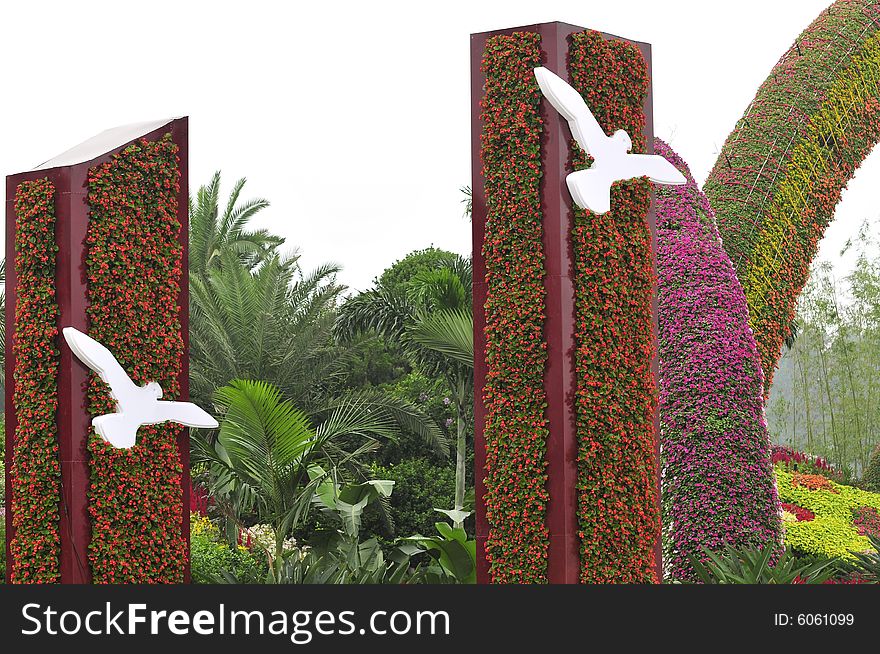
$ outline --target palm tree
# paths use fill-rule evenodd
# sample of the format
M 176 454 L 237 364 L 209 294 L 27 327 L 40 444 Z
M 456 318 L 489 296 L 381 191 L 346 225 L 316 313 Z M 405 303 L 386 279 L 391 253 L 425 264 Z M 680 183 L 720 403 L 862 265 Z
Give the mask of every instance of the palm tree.
M 465 205 L 463 212 L 464 217 L 471 218 L 473 210 L 473 195 L 471 186 L 464 186 L 459 189 L 464 196 L 464 198 L 460 202 Z
M 397 430 L 394 416 L 371 405 L 366 398 L 341 403 L 329 410 L 324 418 L 315 424 L 310 417 L 282 397 L 279 389 L 264 382 L 235 380 L 216 391 L 215 402 L 223 414 L 218 439 L 213 442 L 198 435 L 195 439 L 194 462 L 209 467 L 212 493 L 226 517 L 242 526 L 238 516 L 254 510 L 273 527 L 276 539 L 274 551 L 268 553 L 276 579 L 283 565 L 284 542 L 305 517 L 319 492 L 329 483 L 336 487 L 358 467 L 360 457 L 378 447 L 380 439 L 395 437 Z M 359 525 L 359 515 L 352 511 L 352 522 Z M 354 442 L 354 448 L 346 448 L 348 442 Z
M 380 392 L 340 393 L 357 346 L 341 346 L 333 342 L 332 327 L 335 317 L 335 302 L 343 287 L 336 283 L 337 266 L 328 264 L 308 274 L 302 274 L 295 257 L 284 259 L 275 253 L 254 269 L 248 269 L 233 250 L 223 250 L 216 265 L 205 278 L 191 277 L 191 327 L 190 374 L 193 398 L 208 405 L 215 390 L 237 379 L 258 379 L 271 383 L 280 389 L 284 397 L 318 424 L 338 410 L 368 410 L 392 415 L 397 423 L 417 434 L 440 455 L 446 455 L 448 448 L 444 434 L 421 410 L 409 403 Z
M 238 180 L 233 187 L 221 216 L 220 211 L 220 187 L 221 173 L 217 171 L 208 185 L 200 187 L 194 203 L 190 198 L 189 268 L 192 276 L 205 277 L 210 269 L 221 263 L 223 251 L 232 251 L 247 268 L 251 269 L 260 263 L 284 243 L 284 239 L 271 234 L 266 230 L 246 230 L 247 224 L 257 213 L 269 206 L 269 202 L 261 197 L 239 203 L 241 193 L 246 182 L 245 178 Z
M 408 327 L 408 337 L 420 346 L 472 370 L 474 358 L 473 341 L 472 288 L 472 266 L 470 260 L 459 257 L 447 267 L 418 273 L 412 280 L 409 296 L 417 307 L 414 323 Z
M 253 271 L 239 261 L 234 250 L 223 250 L 217 257 L 218 264 L 204 277 L 191 277 L 191 378 L 194 396 L 208 402 L 214 391 L 235 378 L 261 379 L 273 382 L 300 408 L 310 406 L 309 397 L 334 376 L 344 373 L 344 369 L 328 338 L 336 298 L 343 288 L 334 281 L 338 266 L 326 265 L 305 276 L 299 268 L 295 258 L 284 259 L 274 254 Z
M 419 271 L 410 281 L 405 291 L 398 287 L 390 288 L 379 281 L 375 288 L 350 298 L 341 308 L 333 330 L 341 341 L 348 341 L 365 332 L 374 331 L 386 339 L 399 344 L 415 366 L 427 374 L 439 374 L 444 377 L 453 395 L 456 408 L 456 467 L 455 512 L 463 509 L 465 496 L 466 438 L 468 427 L 468 412 L 473 392 L 473 357 L 472 266 L 470 260 L 459 255 L 448 261 L 440 262 L 436 269 Z M 460 513 L 455 522 L 460 525 Z

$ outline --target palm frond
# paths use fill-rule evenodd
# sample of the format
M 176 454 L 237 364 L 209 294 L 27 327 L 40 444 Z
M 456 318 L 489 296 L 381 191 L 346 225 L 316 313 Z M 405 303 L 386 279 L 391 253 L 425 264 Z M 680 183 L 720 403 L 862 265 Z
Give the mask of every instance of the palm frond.
M 408 329 L 407 333 L 410 338 L 421 346 L 438 353 L 451 360 L 472 369 L 474 365 L 473 316 L 469 309 L 439 310 L 425 316 Z
M 351 416 L 352 423 L 343 421 L 332 425 L 334 435 L 340 435 L 344 433 L 356 433 L 363 436 L 396 439 L 404 432 L 411 433 L 419 437 L 440 456 L 449 456 L 449 443 L 446 436 L 433 419 L 417 406 L 407 400 L 392 396 L 385 392 L 377 389 L 367 389 L 330 401 L 315 413 L 319 416 L 330 415 Z M 357 428 L 346 432 L 346 426 L 353 427 Z M 319 432 L 325 427 L 322 422 Z
M 409 291 L 410 301 L 423 310 L 449 310 L 470 307 L 469 293 L 455 271 L 450 268 L 441 268 L 441 269 L 422 271 L 415 275 L 411 281 Z
M 388 340 L 394 341 L 399 340 L 404 333 L 407 325 L 412 320 L 413 308 L 404 296 L 400 294 L 382 289 L 378 289 L 364 292 L 349 299 L 341 306 L 334 328 L 334 334 L 342 341 L 352 340 L 359 335 L 369 331 L 374 331 Z
M 294 464 L 303 460 L 320 442 L 310 425 L 307 416 L 282 399 L 278 389 L 267 383 L 244 380 L 235 380 L 215 393 L 215 401 L 223 413 L 218 442 L 224 455 L 215 458 L 228 460 L 228 471 L 236 479 L 253 488 L 262 503 L 272 515 L 278 517 L 286 514 L 290 509 L 290 501 L 296 501 L 303 474 Z

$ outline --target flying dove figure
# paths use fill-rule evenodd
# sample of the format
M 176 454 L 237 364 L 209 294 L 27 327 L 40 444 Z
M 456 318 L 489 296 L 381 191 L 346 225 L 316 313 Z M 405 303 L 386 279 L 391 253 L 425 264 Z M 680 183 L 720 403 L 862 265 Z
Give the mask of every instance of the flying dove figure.
M 100 437 L 117 448 L 131 448 L 135 443 L 138 428 L 142 425 L 149 425 L 172 421 L 191 427 L 215 428 L 219 425 L 213 417 L 193 403 L 159 400 L 163 393 L 159 384 L 153 381 L 140 387 L 134 383 L 107 348 L 92 338 L 72 327 L 65 327 L 63 331 L 63 336 L 76 357 L 95 372 L 109 387 L 117 406 L 117 412 L 94 417 L 91 423 Z
M 632 147 L 631 139 L 625 130 L 618 130 L 610 137 L 605 134 L 582 97 L 574 88 L 546 68 L 536 67 L 534 73 L 542 93 L 550 103 L 567 121 L 574 137 L 581 148 L 594 158 L 594 162 L 589 169 L 573 172 L 567 176 L 566 182 L 573 199 L 578 206 L 598 214 L 603 214 L 610 210 L 610 192 L 612 184 L 616 181 L 646 176 L 654 183 L 673 185 L 682 185 L 686 183 L 685 176 L 663 157 L 656 155 L 628 154 Z

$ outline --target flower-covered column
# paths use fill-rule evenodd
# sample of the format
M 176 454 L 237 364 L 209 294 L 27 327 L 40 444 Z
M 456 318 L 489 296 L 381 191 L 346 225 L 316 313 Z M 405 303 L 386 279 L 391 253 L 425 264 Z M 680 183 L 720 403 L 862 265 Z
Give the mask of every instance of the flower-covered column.
M 653 582 L 657 579 L 659 523 L 656 438 L 657 428 L 655 285 L 650 184 L 643 180 L 614 186 L 612 212 L 603 218 L 575 211 L 564 179 L 573 169 L 572 138 L 566 121 L 543 99 L 532 71 L 542 65 L 573 83 L 610 127 L 630 129 L 638 152 L 650 151 L 653 137 L 649 77 L 650 48 L 559 22 L 472 35 L 472 120 L 475 389 L 475 465 L 477 516 L 478 580 L 483 583 Z
M 6 423 L 9 508 L 7 516 L 8 578 L 20 583 L 178 583 L 188 580 L 189 494 L 189 447 L 187 431 L 177 426 L 143 427 L 131 450 L 113 450 L 91 429 L 91 417 L 114 409 L 103 384 L 78 361 L 60 337 L 61 328 L 70 326 L 92 335 L 108 346 L 135 382 L 159 381 L 167 399 L 188 399 L 187 156 L 187 118 L 113 129 L 68 151 L 36 170 L 7 177 L 7 208 Z

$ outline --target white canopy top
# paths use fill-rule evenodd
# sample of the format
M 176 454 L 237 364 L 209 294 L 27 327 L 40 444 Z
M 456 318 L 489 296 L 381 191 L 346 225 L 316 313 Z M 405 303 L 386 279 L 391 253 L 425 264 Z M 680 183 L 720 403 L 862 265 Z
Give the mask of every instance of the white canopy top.
M 172 122 L 176 118 L 167 118 L 159 120 L 129 124 L 108 129 L 49 160 L 37 166 L 34 170 L 41 170 L 74 165 L 90 161 L 131 141 L 156 130 Z

